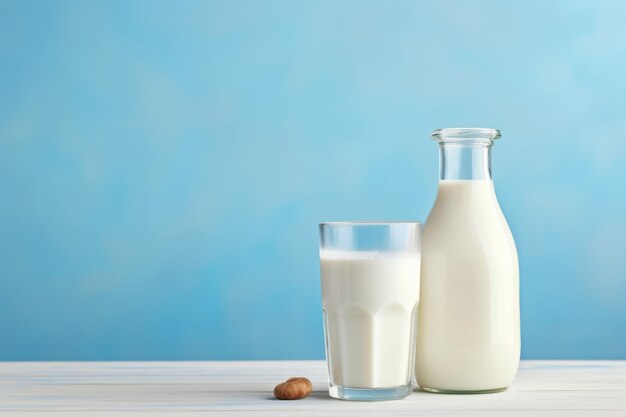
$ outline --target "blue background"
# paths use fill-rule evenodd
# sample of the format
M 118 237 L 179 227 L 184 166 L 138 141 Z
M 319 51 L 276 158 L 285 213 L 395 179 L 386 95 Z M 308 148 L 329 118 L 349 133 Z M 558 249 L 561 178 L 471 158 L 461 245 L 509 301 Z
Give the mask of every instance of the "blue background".
M 497 192 L 517 242 L 521 264 L 523 358 L 626 358 L 626 24 L 626 3 L 601 1 L 459 2 L 394 1 L 52 2 L 0 1 L 0 360 L 103 359 L 294 359 L 323 357 L 316 223 L 327 219 L 425 219 L 435 196 L 438 171 L 437 147 L 428 137 L 436 127 L 489 126 L 500 128 L 504 137 L 493 148 L 493 169 Z

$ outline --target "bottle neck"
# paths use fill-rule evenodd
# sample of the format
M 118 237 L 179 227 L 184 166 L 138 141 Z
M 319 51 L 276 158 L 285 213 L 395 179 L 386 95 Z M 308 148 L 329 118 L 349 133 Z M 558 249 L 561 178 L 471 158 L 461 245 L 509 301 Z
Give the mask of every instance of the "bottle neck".
M 440 142 L 440 180 L 492 180 L 490 163 L 491 155 L 491 145 L 474 143 L 472 144 L 464 144 Z

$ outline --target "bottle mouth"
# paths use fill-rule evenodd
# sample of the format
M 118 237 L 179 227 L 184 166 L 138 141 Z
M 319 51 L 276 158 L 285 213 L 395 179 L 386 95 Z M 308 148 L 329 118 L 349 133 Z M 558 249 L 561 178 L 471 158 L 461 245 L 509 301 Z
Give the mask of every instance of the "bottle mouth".
M 439 143 L 452 144 L 457 144 L 461 145 L 466 144 L 486 144 L 491 145 L 496 140 L 501 137 L 499 129 L 489 128 L 443 128 L 441 129 L 437 129 L 432 132 L 431 137 Z

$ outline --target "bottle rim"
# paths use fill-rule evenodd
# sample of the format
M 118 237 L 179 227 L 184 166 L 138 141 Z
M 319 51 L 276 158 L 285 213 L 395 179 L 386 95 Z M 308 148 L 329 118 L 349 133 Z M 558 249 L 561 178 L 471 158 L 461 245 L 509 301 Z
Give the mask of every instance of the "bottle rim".
M 431 134 L 432 139 L 440 143 L 488 143 L 490 144 L 501 137 L 500 130 L 493 128 L 441 128 L 433 131 Z

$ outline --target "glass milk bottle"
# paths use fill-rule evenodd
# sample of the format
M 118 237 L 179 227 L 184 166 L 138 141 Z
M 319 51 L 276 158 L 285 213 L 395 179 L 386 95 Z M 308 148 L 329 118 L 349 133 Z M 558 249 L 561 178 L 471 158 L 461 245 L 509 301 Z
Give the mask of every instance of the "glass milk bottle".
M 415 378 L 418 385 L 424 390 L 434 392 L 461 393 L 492 392 L 506 389 L 513 382 L 519 363 L 520 353 L 519 282 L 518 258 L 513 237 L 496 198 L 490 168 L 491 147 L 500 134 L 496 129 L 471 128 L 438 129 L 431 134 L 440 146 L 440 178 L 436 200 L 424 226 L 422 246 L 421 297 L 418 313 Z

